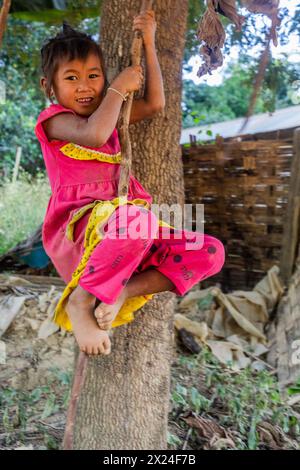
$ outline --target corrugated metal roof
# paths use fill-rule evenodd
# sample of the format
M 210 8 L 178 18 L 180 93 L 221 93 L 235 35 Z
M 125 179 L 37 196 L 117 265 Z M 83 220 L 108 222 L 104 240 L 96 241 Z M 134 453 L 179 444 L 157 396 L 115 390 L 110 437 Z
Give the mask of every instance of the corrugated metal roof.
M 300 105 L 297 105 L 275 111 L 273 114 L 267 113 L 255 115 L 251 117 L 245 129 L 243 129 L 242 134 L 254 134 L 262 132 L 269 132 L 284 129 L 294 128 L 300 126 Z M 201 126 L 183 129 L 181 135 L 181 144 L 190 142 L 190 135 L 195 135 L 197 140 L 207 141 L 215 138 L 217 134 L 221 135 L 223 138 L 238 136 L 245 120 L 245 118 L 238 118 L 238 119 Z M 206 135 L 207 130 L 211 131 L 213 135 Z

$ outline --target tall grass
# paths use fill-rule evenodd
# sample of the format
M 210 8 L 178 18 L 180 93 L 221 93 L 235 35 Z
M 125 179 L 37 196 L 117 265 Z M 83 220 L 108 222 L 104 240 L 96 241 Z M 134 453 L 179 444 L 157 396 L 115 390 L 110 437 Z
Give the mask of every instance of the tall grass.
M 2 255 L 33 232 L 42 223 L 50 194 L 51 193 L 47 178 L 43 173 L 33 177 L 21 171 L 18 181 L 14 183 L 7 180 L 0 185 L 0 255 Z

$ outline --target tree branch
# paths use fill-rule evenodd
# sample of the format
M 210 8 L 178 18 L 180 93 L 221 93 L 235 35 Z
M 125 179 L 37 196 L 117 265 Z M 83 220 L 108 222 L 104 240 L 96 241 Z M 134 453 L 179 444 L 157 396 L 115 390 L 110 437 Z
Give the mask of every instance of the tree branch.
M 132 151 L 129 132 L 129 124 L 133 99 L 134 92 L 131 92 L 122 108 L 119 120 L 119 132 L 122 156 L 120 176 L 118 188 L 118 196 L 123 199 L 127 199 L 130 174 L 132 162 Z M 140 65 L 141 61 L 143 41 L 141 31 L 135 31 L 134 37 L 131 49 L 131 59 L 132 65 Z M 142 0 L 141 12 L 152 8 L 153 0 Z

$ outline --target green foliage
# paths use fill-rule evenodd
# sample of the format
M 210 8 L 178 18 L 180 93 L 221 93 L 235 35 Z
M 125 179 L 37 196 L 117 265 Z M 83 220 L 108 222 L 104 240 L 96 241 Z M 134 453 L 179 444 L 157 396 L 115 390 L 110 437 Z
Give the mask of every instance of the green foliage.
M 191 71 L 191 67 L 187 65 L 188 61 L 193 55 L 197 55 L 199 51 L 199 41 L 197 38 L 197 27 L 199 20 L 204 12 L 205 8 L 204 2 L 200 2 L 199 0 L 189 0 L 188 21 L 186 36 L 186 46 L 184 52 L 184 69 L 187 71 Z
M 9 175 L 13 167 L 17 146 L 22 146 L 22 165 L 25 170 L 33 174 L 44 168 L 40 146 L 34 133 L 34 127 L 38 115 L 48 104 L 39 86 L 40 72 L 40 49 L 44 40 L 57 33 L 63 19 L 68 20 L 73 26 L 97 37 L 99 33 L 99 18 L 102 0 L 31 0 L 14 0 L 12 6 L 12 12 L 9 16 L 8 27 L 0 54 L 0 78 L 6 86 L 6 102 L 0 105 L 0 174 Z M 211 87 L 204 84 L 196 85 L 191 80 L 184 81 L 183 100 L 183 127 L 191 127 L 198 124 L 192 113 L 206 117 L 200 121 L 204 124 L 245 116 L 247 110 L 258 62 L 257 48 L 253 54 L 253 47 L 262 46 L 268 22 L 259 34 L 254 33 L 255 15 L 247 15 L 247 21 L 242 33 L 236 33 L 233 27 L 227 19 L 221 18 L 228 30 L 225 54 L 228 54 L 232 46 L 238 46 L 242 52 L 239 64 L 231 64 L 225 72 L 225 81 L 220 87 Z M 262 93 L 256 105 L 255 113 L 291 105 L 290 92 L 291 83 L 299 78 L 299 71 L 285 60 L 274 60 L 268 67 Z M 204 2 L 197 0 L 190 0 L 189 5 L 185 52 L 183 65 L 186 70 L 190 70 L 188 63 L 189 58 L 198 54 L 199 42 L 196 36 L 198 22 L 204 11 Z M 288 17 L 286 9 L 282 11 L 283 20 L 280 38 L 281 43 L 287 42 L 288 35 L 292 32 L 299 32 L 299 25 L 296 21 L 300 14 L 299 7 L 294 18 Z
M 291 395 L 300 394 L 300 377 L 296 382 L 296 383 L 289 387 L 288 390 L 288 394 Z
M 76 21 L 81 21 L 85 18 L 91 18 L 99 15 L 102 5 L 102 0 L 13 0 L 11 10 L 15 18 L 24 19 L 28 21 L 37 21 L 52 24 L 60 22 L 64 19 Z M 228 31 L 226 46 L 227 50 L 235 45 L 239 47 L 243 50 L 247 49 L 251 46 L 264 43 L 265 34 L 268 30 L 268 21 L 262 26 L 260 31 L 256 33 L 255 22 L 255 16 L 246 12 L 246 21 L 241 32 L 236 32 L 232 24 L 227 18 L 220 16 L 222 22 Z M 199 49 L 199 43 L 197 37 L 197 25 L 205 10 L 205 2 L 200 0 L 189 0 L 185 55 L 184 58 L 185 66 L 191 56 L 197 54 Z M 299 23 L 300 11 L 299 6 L 293 18 L 288 16 L 288 10 L 284 8 L 280 10 L 282 21 L 280 36 L 281 43 L 286 42 L 290 33 L 299 31 Z M 241 1 L 237 2 L 242 6 Z
M 206 124 L 224 121 L 246 115 L 251 94 L 251 88 L 248 83 L 249 77 L 244 75 L 244 71 L 240 64 L 231 64 L 227 73 L 227 77 L 222 85 L 215 87 L 210 86 L 206 84 L 197 85 L 191 80 L 185 80 L 183 84 L 183 127 L 190 127 L 200 124 L 195 123 L 192 117 L 192 111 L 202 114 L 201 124 Z M 256 106 L 256 112 L 262 111 L 262 103 L 260 100 Z
M 15 184 L 7 180 L 0 187 L 0 255 L 6 252 L 12 247 L 24 239 L 31 233 L 42 223 L 50 194 L 50 189 L 45 175 L 39 174 L 34 178 L 27 174 L 21 173 L 19 180 Z
M 175 411 L 177 407 L 180 407 L 182 412 L 191 409 L 197 413 L 200 413 L 200 411 L 208 411 L 211 405 L 211 401 L 201 394 L 195 387 L 187 388 L 183 386 L 179 383 L 177 383 L 176 386 L 171 395 L 171 400 L 173 404 Z M 189 369 L 195 369 L 197 362 L 197 358 L 195 357 L 194 361 L 189 359 L 186 362 L 181 362 Z M 180 360 L 182 361 L 186 358 L 181 357 Z
M 186 371 L 184 385 L 178 379 L 174 385 L 171 397 L 172 407 L 171 415 L 173 419 L 180 414 L 188 411 L 208 417 L 215 415 L 220 424 L 237 432 L 241 437 L 235 441 L 238 448 L 251 450 L 259 448 L 259 443 L 257 429 L 258 424 L 265 420 L 275 425 L 279 425 L 285 433 L 293 432 L 293 435 L 300 436 L 300 424 L 297 415 L 291 407 L 287 405 L 280 393 L 279 387 L 275 377 L 266 371 L 255 372 L 250 367 L 235 373 L 222 366 L 209 349 L 204 347 L 198 355 L 190 356 L 180 356 L 178 361 L 181 367 Z M 201 393 L 197 384 L 199 375 L 205 376 L 206 391 Z M 196 376 L 196 383 L 192 378 Z
M 58 449 L 59 443 L 51 436 L 49 436 L 43 425 L 39 424 L 40 420 L 45 419 L 55 413 L 65 411 L 69 397 L 72 376 L 70 371 L 64 371 L 57 368 L 52 368 L 48 377 L 46 385 L 39 386 L 31 391 L 18 390 L 8 387 L 4 388 L 0 388 L 0 426 L 3 427 L 7 435 L 6 444 L 8 445 L 12 441 L 15 430 L 18 430 L 19 440 L 22 442 L 27 427 L 34 416 L 34 422 L 44 435 L 44 443 L 47 449 Z
M 8 175 L 11 171 L 14 164 L 17 146 L 22 146 L 22 165 L 25 170 L 33 174 L 45 168 L 39 143 L 34 133 L 34 129 L 38 115 L 48 104 L 40 88 L 39 81 L 41 75 L 40 64 L 40 48 L 46 39 L 56 34 L 59 29 L 55 26 L 46 26 L 42 23 L 31 23 L 10 17 L 7 28 L 14 33 L 5 35 L 4 47 L 0 52 L 0 80 L 4 82 L 6 89 L 6 101 L 0 105 L 0 133 L 1 137 L 0 152 L 0 174 Z M 98 18 L 86 20 L 80 24 L 80 29 L 94 35 L 98 35 Z
M 216 396 L 222 396 L 228 407 L 228 415 L 224 417 L 224 423 L 234 423 L 242 434 L 248 435 L 248 444 L 249 448 L 255 448 L 254 439 L 254 431 L 259 421 L 268 420 L 275 424 L 279 424 L 287 433 L 291 428 L 288 424 L 293 415 L 293 410 L 287 405 L 281 397 L 277 382 L 274 377 L 266 371 L 261 371 L 254 374 L 250 368 L 246 368 L 235 375 L 226 374 L 221 368 L 217 368 L 208 370 L 207 380 L 214 389 Z M 299 433 L 299 423 L 297 432 Z M 250 419 L 250 428 L 249 425 L 249 417 Z
M 176 449 L 178 445 L 179 447 L 181 443 L 181 439 L 175 435 L 169 432 L 167 434 L 167 441 L 168 445 L 175 449 Z
M 291 93 L 293 84 L 300 79 L 300 64 L 298 63 L 292 64 L 285 56 L 282 60 L 278 59 L 274 59 L 267 65 L 261 97 L 264 102 L 264 106 L 266 110 L 271 111 L 293 105 L 294 104 L 291 99 Z M 255 74 L 254 66 L 250 72 L 250 73 Z
M 11 5 L 10 12 L 13 13 L 23 11 L 39 11 L 51 8 L 53 8 L 53 0 L 12 0 Z
M 206 84 L 197 85 L 191 80 L 184 80 L 183 85 L 183 127 L 191 127 L 198 125 L 220 122 L 245 116 L 248 110 L 250 98 L 253 90 L 253 85 L 257 71 L 257 62 L 245 57 L 240 59 L 238 63 L 232 62 L 224 72 L 224 81 L 222 85 L 218 86 L 210 86 Z M 300 65 L 289 63 L 286 57 L 281 60 L 277 59 L 273 59 L 266 70 L 265 78 L 261 93 L 256 103 L 255 109 L 255 113 L 265 112 L 289 106 L 293 104 L 290 97 L 290 93 L 294 82 L 300 79 Z M 193 117 L 198 114 L 197 120 Z
M 1 158 L 0 168 L 5 174 L 13 167 L 17 146 L 21 146 L 23 151 L 22 164 L 30 172 L 40 168 L 42 164 L 38 142 L 33 132 L 38 110 L 44 107 L 44 99 L 42 94 L 39 90 L 39 38 L 45 33 L 42 25 L 37 25 L 37 34 L 32 34 L 31 27 L 23 22 L 10 19 L 7 28 L 13 28 L 14 35 L 5 35 L 4 46 L 0 53 L 0 80 L 4 82 L 6 89 L 6 101 L 0 105 L 0 131 L 1 139 L 0 154 Z
M 12 17 L 30 22 L 42 22 L 49 25 L 61 24 L 63 20 L 66 20 L 75 26 L 87 18 L 99 18 L 100 11 L 102 0 L 61 0 L 57 1 L 49 0 L 36 0 L 30 1 L 26 0 L 21 2 L 17 1 L 13 2 L 12 10 Z

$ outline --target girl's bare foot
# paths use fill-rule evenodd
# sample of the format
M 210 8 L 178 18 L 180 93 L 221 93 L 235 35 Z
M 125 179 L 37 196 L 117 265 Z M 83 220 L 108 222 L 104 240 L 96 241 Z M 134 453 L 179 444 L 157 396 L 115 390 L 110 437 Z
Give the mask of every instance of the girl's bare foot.
M 111 344 L 108 332 L 100 329 L 93 314 L 95 301 L 95 297 L 87 292 L 78 285 L 69 297 L 66 309 L 71 321 L 75 337 L 81 351 L 91 355 L 103 354 L 108 355 L 111 351 Z
M 127 292 L 125 287 L 122 292 L 114 304 L 108 304 L 101 302 L 95 309 L 94 314 L 96 319 L 99 326 L 102 330 L 109 330 L 111 327 L 112 322 L 113 322 L 122 306 L 127 298 Z

